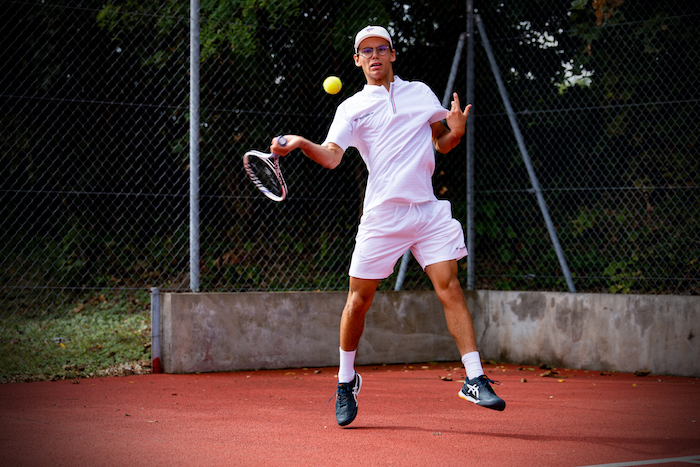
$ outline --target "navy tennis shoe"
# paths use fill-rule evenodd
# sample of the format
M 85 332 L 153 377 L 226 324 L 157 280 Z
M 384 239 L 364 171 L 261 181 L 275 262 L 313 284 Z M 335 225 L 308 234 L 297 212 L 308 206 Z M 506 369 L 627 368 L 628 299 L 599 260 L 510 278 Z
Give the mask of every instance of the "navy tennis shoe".
M 362 383 L 362 377 L 357 372 L 351 382 L 347 383 L 337 383 L 336 404 L 336 417 L 338 425 L 345 426 L 351 423 L 355 418 L 357 414 L 357 410 L 358 406 L 357 399 Z
M 490 379 L 485 375 L 480 376 L 469 380 L 466 380 L 462 388 L 458 393 L 459 397 L 483 407 L 489 408 L 494 410 L 503 411 L 505 408 L 505 401 L 496 395 L 489 383 L 497 384 L 501 384 Z

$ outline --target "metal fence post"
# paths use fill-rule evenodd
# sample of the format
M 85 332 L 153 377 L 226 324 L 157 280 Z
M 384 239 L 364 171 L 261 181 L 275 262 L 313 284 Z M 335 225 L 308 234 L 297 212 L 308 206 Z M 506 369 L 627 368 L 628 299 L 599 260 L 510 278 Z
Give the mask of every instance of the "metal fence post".
M 475 128 L 474 123 L 475 118 L 473 109 L 469 111 L 472 117 L 468 119 L 466 133 L 467 138 L 466 163 L 466 172 L 467 196 L 466 200 L 467 214 L 466 236 L 468 256 L 467 259 L 467 282 L 466 286 L 467 290 L 475 290 L 475 265 L 474 236 L 475 232 L 474 217 L 474 147 L 475 144 L 474 137 Z M 466 103 L 471 105 L 474 101 L 474 78 L 475 74 L 474 69 L 474 23 L 473 0 L 467 0 L 467 70 Z
M 150 289 L 151 291 L 151 353 L 152 373 L 156 374 L 162 372 L 161 360 L 160 319 L 161 302 L 160 301 L 161 294 L 159 288 L 154 287 Z
M 199 157 L 200 113 L 200 14 L 200 0 L 191 0 L 190 23 L 190 147 L 190 282 L 191 292 L 198 292 L 200 283 L 199 213 Z
M 558 258 L 570 292 L 575 293 L 576 291 L 566 260 L 565 255 L 559 243 L 557 233 L 551 220 L 547 206 L 539 184 L 521 133 L 518 126 L 514 113 L 497 64 L 492 50 L 486 34 L 485 28 L 481 20 L 480 15 L 476 15 L 476 23 L 485 49 L 506 110 L 514 133 L 541 210 L 552 242 Z

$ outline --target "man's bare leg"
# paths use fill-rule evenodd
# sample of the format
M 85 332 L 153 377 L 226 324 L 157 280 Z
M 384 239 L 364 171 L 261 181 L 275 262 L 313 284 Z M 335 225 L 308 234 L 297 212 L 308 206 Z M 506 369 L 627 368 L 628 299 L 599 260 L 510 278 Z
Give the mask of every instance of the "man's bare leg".
M 354 366 L 355 354 L 364 329 L 365 316 L 371 304 L 379 281 L 375 280 L 365 280 L 351 277 L 347 301 L 341 318 L 340 333 L 340 366 L 338 374 L 338 384 L 336 400 L 336 418 L 339 425 L 345 426 L 353 422 L 357 414 L 357 399 L 362 383 L 361 375 L 355 373 Z
M 477 346 L 473 322 L 457 275 L 458 269 L 456 260 L 451 260 L 430 265 L 426 267 L 426 272 L 430 278 L 437 295 L 443 305 L 448 328 L 457 345 L 461 356 L 470 352 L 477 351 Z
M 464 385 L 458 394 L 461 398 L 487 408 L 500 411 L 504 410 L 506 403 L 497 396 L 490 385 L 493 381 L 484 375 L 477 347 L 473 322 L 466 303 L 457 274 L 458 270 L 456 260 L 451 260 L 430 265 L 426 267 L 426 271 L 432 282 L 437 295 L 443 305 L 448 328 L 460 351 L 467 375 Z
M 351 277 L 348 296 L 344 310 L 341 318 L 340 333 L 340 346 L 342 350 L 349 351 L 353 351 L 357 349 L 361 337 L 364 329 L 365 320 L 365 316 L 372 302 L 379 281 L 362 279 Z

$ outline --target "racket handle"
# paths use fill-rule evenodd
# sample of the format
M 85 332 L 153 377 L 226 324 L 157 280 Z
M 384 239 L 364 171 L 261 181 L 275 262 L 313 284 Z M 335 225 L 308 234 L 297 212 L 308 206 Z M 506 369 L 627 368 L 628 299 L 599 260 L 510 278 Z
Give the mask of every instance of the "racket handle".
M 282 135 L 279 135 L 277 141 L 279 145 L 283 147 L 286 146 L 287 142 L 286 138 Z

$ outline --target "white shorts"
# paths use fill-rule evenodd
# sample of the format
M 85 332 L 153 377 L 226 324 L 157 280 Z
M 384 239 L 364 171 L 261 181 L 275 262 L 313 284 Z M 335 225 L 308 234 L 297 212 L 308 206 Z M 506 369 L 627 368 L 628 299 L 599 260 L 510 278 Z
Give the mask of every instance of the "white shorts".
M 406 205 L 395 205 L 389 204 L 381 205 L 363 214 L 359 227 L 349 272 L 350 277 L 365 279 L 384 279 L 390 276 L 398 259 L 409 249 L 424 270 L 429 265 L 448 260 L 458 260 L 466 256 L 467 252 L 461 223 L 452 217 L 450 201 L 438 200 L 438 201 Z

